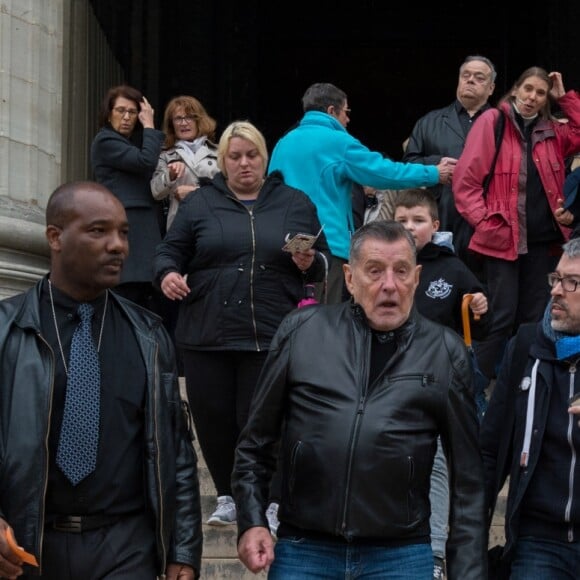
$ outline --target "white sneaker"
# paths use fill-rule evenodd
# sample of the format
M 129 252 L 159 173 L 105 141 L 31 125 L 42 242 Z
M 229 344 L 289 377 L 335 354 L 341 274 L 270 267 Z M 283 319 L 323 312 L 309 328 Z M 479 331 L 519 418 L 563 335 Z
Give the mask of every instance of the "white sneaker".
M 211 517 L 207 520 L 207 524 L 217 526 L 223 526 L 236 523 L 236 507 L 233 498 L 230 496 L 218 496 L 216 508 Z
M 269 506 L 266 511 L 266 515 L 268 522 L 271 534 L 275 539 L 277 536 L 277 530 L 279 525 L 279 521 L 277 516 L 279 505 L 278 503 L 272 502 Z

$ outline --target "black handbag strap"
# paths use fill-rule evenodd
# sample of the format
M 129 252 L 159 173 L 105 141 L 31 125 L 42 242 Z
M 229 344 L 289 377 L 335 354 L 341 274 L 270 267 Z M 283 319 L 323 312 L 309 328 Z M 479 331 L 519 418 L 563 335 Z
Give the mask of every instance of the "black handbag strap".
M 496 122 L 494 130 L 495 140 L 495 152 L 490 169 L 483 181 L 483 197 L 485 198 L 487 195 L 489 184 L 494 173 L 495 168 L 505 129 L 505 113 L 499 108 L 499 115 Z

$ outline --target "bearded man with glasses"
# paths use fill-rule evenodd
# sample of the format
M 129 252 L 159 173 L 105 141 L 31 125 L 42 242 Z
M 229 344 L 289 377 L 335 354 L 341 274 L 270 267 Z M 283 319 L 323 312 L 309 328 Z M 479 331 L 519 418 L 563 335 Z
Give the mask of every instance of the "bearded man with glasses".
M 580 415 L 580 375 L 577 371 L 580 357 L 580 238 L 573 238 L 563 246 L 563 253 L 554 272 L 547 276 L 551 297 L 541 322 L 521 325 L 516 336 L 510 342 L 481 429 L 481 445 L 484 462 L 488 517 L 491 522 L 497 496 L 509 476 L 509 488 L 505 520 L 506 543 L 501 561 L 502 573 L 513 580 L 555 580 L 576 578 L 580 563 L 580 423 L 575 415 Z

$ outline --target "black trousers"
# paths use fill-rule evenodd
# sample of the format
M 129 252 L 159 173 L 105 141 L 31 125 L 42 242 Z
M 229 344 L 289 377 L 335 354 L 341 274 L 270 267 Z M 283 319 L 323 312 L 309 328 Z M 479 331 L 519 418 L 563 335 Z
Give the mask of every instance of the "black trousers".
M 199 444 L 217 491 L 218 496 L 231 494 L 231 475 L 233 468 L 235 446 L 241 431 L 248 419 L 251 400 L 262 367 L 268 351 L 255 352 L 243 351 L 204 351 L 182 350 L 187 394 Z
M 157 561 L 154 526 L 149 515 L 143 514 L 124 517 L 114 524 L 81 533 L 72 533 L 56 531 L 47 526 L 45 531 L 42 560 L 42 576 L 23 575 L 19 578 L 34 580 L 119 580 L 137 579 L 156 580 L 159 571 Z M 25 571 L 30 568 L 25 565 Z
M 547 281 L 547 274 L 554 271 L 561 255 L 561 246 L 553 244 L 538 244 L 529 246 L 527 254 L 520 255 L 516 261 L 510 261 L 488 257 L 484 260 L 490 303 L 490 308 L 493 318 L 492 328 L 485 339 L 473 344 L 481 371 L 490 379 L 495 376 L 497 367 L 502 358 L 506 343 L 522 323 L 541 321 L 550 296 L 550 288 Z

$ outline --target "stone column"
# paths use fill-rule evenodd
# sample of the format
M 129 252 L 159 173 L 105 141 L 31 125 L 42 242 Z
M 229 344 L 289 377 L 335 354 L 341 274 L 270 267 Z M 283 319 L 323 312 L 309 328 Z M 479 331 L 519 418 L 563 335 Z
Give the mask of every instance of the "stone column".
M 48 250 L 44 238 L 44 207 L 47 196 L 59 183 L 61 162 L 62 42 L 63 0 L 51 0 L 40 2 L 33 0 L 5 0 L 0 15 L 0 297 L 11 295 L 28 287 L 46 271 Z
M 0 12 L 0 299 L 25 290 L 49 270 L 49 253 L 44 234 L 44 209 L 51 192 L 63 182 L 91 178 L 88 160 L 90 143 L 95 133 L 98 105 L 106 87 L 119 81 L 121 73 L 94 15 L 89 0 L 3 0 Z

